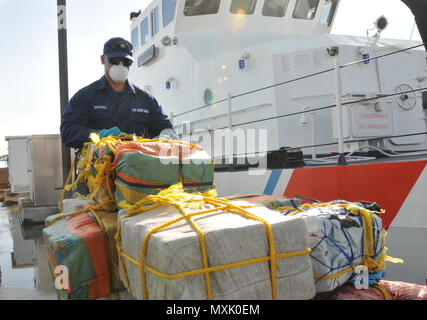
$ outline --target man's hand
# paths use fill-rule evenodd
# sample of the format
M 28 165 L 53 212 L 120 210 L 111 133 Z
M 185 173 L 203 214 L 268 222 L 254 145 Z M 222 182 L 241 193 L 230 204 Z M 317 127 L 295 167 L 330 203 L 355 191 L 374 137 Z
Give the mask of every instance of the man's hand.
M 165 128 L 167 129 L 163 129 L 158 136 L 154 137 L 153 139 L 163 138 L 167 138 L 169 140 L 177 140 L 179 139 L 177 134 L 175 130 L 172 128 Z

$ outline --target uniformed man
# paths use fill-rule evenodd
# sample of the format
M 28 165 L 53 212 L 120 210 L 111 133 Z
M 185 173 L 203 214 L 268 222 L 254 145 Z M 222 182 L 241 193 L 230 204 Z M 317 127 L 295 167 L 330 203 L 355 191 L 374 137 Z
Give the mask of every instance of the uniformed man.
M 93 132 L 100 132 L 101 138 L 110 135 L 117 135 L 123 132 L 149 138 L 160 136 L 176 140 L 177 136 L 172 124 L 167 115 L 153 96 L 135 86 L 127 80 L 129 69 L 133 62 L 132 44 L 123 38 L 112 38 L 105 43 L 101 61 L 105 68 L 105 74 L 100 79 L 78 91 L 71 99 L 62 116 L 60 130 L 63 143 L 67 146 L 77 149 L 82 149 L 84 143 L 89 141 L 89 135 Z

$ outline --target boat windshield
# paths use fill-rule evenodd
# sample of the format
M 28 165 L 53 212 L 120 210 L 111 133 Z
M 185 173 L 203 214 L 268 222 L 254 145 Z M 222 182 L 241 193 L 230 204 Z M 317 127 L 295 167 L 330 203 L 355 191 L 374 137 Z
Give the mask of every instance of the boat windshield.
M 219 11 L 220 0 L 187 0 L 185 1 L 184 10 L 184 15 L 187 16 L 195 16 L 200 15 L 215 14 Z
M 338 0 L 326 0 L 321 15 L 320 19 L 320 23 L 321 23 L 329 27 L 331 25 L 334 15 L 337 6 Z
M 263 16 L 282 17 L 286 16 L 285 15 L 289 0 L 265 0 L 263 8 L 262 13 Z
M 245 15 L 253 14 L 255 9 L 256 4 L 257 0 L 232 0 L 230 10 L 231 13 L 236 14 L 247 14 Z
M 193 16 L 213 14 L 218 13 L 221 0 L 186 0 L 184 7 L 184 16 Z M 296 0 L 296 2 L 292 16 L 297 19 L 313 20 L 316 15 L 319 6 L 320 0 Z M 278 17 L 284 17 L 290 0 L 261 0 L 263 3 L 262 16 Z M 232 0 L 229 12 L 233 14 L 251 15 L 254 14 L 257 3 L 257 0 Z M 338 0 L 325 0 L 320 19 L 321 23 L 329 27 L 331 25 L 337 6 Z M 167 1 L 175 3 L 177 1 L 169 0 Z
M 294 7 L 293 17 L 299 19 L 303 19 L 310 20 L 314 19 L 319 3 L 320 0 L 297 0 L 295 8 Z

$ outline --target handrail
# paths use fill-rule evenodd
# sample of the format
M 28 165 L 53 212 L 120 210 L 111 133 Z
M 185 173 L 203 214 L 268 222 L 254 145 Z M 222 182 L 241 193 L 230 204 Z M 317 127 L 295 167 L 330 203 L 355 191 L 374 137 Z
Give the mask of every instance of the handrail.
M 233 127 L 245 125 L 260 122 L 278 119 L 280 118 L 298 115 L 313 112 L 332 108 L 336 107 L 336 103 L 322 107 L 312 108 L 308 110 L 304 110 L 283 115 L 277 116 L 261 119 L 234 124 L 233 123 Z M 342 106 L 347 105 L 374 100 L 377 100 L 389 97 L 397 96 L 409 93 L 418 92 L 418 91 L 427 90 L 427 86 L 422 88 L 416 89 L 390 94 L 383 94 L 380 96 L 369 98 L 357 100 L 348 101 L 340 103 Z M 216 129 L 224 129 L 229 127 L 222 127 Z
M 320 147 L 336 145 L 339 143 L 337 142 L 329 142 L 331 143 L 326 143 L 313 145 L 309 145 L 292 147 L 291 149 L 306 149 L 316 147 Z M 389 139 L 396 138 L 406 137 L 422 135 L 427 135 L 427 131 L 422 132 L 408 134 L 394 135 L 380 137 Z M 273 151 L 277 151 L 275 150 L 268 150 L 266 151 L 256 151 L 248 153 L 246 153 L 234 154 L 235 157 L 253 155 L 266 154 Z M 377 138 L 367 138 L 363 140 L 365 141 L 378 140 L 379 138 L 375 137 Z M 346 144 L 347 143 L 359 142 L 361 140 L 346 140 Z
M 335 55 L 335 67 L 307 75 L 284 81 L 276 84 L 263 87 L 258 89 L 235 95 L 228 94 L 228 97 L 208 105 L 202 106 L 192 110 L 190 110 L 174 116 L 175 117 L 198 110 L 208 106 L 228 101 L 229 121 L 228 126 L 219 128 L 215 128 L 215 130 L 230 129 L 234 127 L 272 120 L 287 117 L 309 113 L 313 114 L 313 112 L 333 108 L 335 107 L 340 108 L 345 105 L 350 105 L 363 102 L 375 101 L 386 98 L 427 90 L 427 87 L 409 90 L 397 93 L 391 93 L 385 94 L 381 93 L 371 97 L 361 99 L 342 102 L 341 99 L 336 99 L 336 103 L 330 105 L 313 108 L 305 108 L 304 110 L 276 116 L 233 124 L 231 120 L 231 100 L 242 96 L 290 83 L 311 77 L 326 73 L 331 71 L 335 71 L 336 82 L 337 90 L 335 94 L 337 97 L 343 95 L 339 89 L 340 84 L 339 75 L 339 70 L 362 63 L 379 59 L 388 56 L 408 51 L 426 45 L 423 43 L 421 44 L 372 57 L 368 57 L 364 59 L 340 65 L 338 60 L 336 54 L 330 53 L 331 57 Z M 342 138 L 335 142 L 328 143 L 306 146 L 294 147 L 300 149 L 309 148 L 313 148 L 325 146 L 338 145 L 339 149 L 339 164 L 345 165 L 346 163 L 343 148 L 343 140 Z M 407 134 L 381 137 L 381 139 L 420 135 L 427 134 L 427 132 L 421 132 L 419 133 Z M 272 151 L 263 151 L 261 152 L 254 152 L 242 154 L 233 154 L 233 157 L 253 155 L 262 153 L 265 154 Z M 380 138 L 376 137 L 374 138 L 366 138 L 365 141 L 376 140 Z M 346 139 L 346 143 L 356 142 L 360 140 L 351 141 Z
M 335 68 L 329 68 L 324 70 L 307 75 L 301 76 L 293 79 L 280 82 L 276 84 L 266 86 L 253 90 L 231 96 L 231 100 L 236 98 L 250 94 L 269 89 L 279 86 L 287 84 L 301 80 L 312 77 L 327 73 L 335 70 Z M 340 66 L 340 68 L 344 68 L 352 66 L 357 64 L 364 63 L 367 61 L 371 61 L 395 54 L 411 50 L 416 48 L 421 47 L 427 44 L 424 43 L 394 51 L 393 52 L 380 55 L 348 63 Z M 174 118 L 193 112 L 197 111 L 210 106 L 228 101 L 228 97 L 223 99 L 222 99 L 209 104 L 206 104 L 184 112 L 178 114 L 174 114 Z

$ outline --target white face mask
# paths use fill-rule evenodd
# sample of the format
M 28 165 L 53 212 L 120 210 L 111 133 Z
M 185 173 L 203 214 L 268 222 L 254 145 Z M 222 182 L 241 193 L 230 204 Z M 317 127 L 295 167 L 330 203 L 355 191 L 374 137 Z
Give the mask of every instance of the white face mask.
M 129 71 L 130 70 L 121 63 L 118 64 L 120 65 L 112 65 L 109 71 L 109 75 L 112 80 L 117 83 L 121 83 L 125 81 L 127 79 Z

